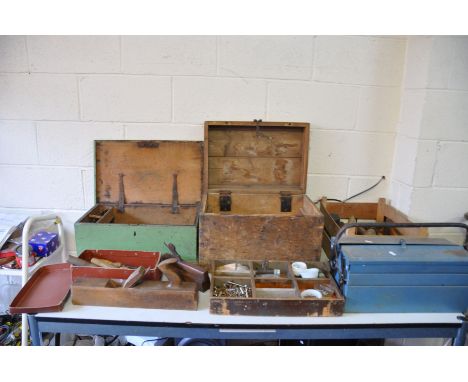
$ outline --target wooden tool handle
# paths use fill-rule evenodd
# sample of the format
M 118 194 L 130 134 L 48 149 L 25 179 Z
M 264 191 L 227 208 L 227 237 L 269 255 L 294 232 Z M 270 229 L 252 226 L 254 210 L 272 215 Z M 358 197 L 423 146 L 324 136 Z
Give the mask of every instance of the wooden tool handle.
M 87 261 L 77 257 L 73 256 L 68 256 L 67 261 L 69 263 L 76 266 L 93 266 L 93 264 Z
M 164 260 L 168 259 L 170 255 L 171 256 L 179 261 L 175 265 L 178 269 L 178 273 L 184 282 L 185 281 L 195 282 L 197 285 L 197 289 L 203 292 L 210 288 L 210 281 L 208 273 L 204 268 L 196 264 L 185 262 L 178 253 L 173 243 L 165 243 L 165 245 L 169 250 L 172 254 L 163 255 L 160 257 Z
M 178 259 L 178 260 L 182 260 L 181 256 L 180 256 L 176 250 L 175 245 L 171 243 L 164 243 L 165 245 L 169 250 L 172 256 Z
M 178 287 L 182 284 L 182 280 L 178 273 L 177 274 L 177 269 L 175 264 L 179 261 L 175 258 L 170 258 L 166 260 L 165 260 L 158 264 L 158 267 L 161 271 L 167 278 L 169 281 L 169 287 Z
M 147 271 L 147 269 L 142 266 L 140 266 L 132 272 L 130 276 L 126 279 L 122 285 L 122 288 L 130 288 L 136 285 L 143 280 L 144 277 Z
M 121 263 L 113 262 L 112 262 L 108 260 L 96 258 L 92 258 L 91 261 L 91 263 L 104 268 L 119 268 L 123 265 Z

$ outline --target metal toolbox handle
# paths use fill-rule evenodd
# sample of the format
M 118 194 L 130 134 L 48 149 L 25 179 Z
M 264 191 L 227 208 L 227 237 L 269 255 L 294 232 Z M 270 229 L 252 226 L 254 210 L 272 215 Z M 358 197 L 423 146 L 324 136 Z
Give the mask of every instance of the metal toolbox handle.
M 461 223 L 347 223 L 340 228 L 331 244 L 331 256 L 330 261 L 332 265 L 337 258 L 339 251 L 339 241 L 345 233 L 347 229 L 355 227 L 370 228 L 432 228 L 440 227 L 447 228 L 462 228 L 466 230 L 465 241 L 463 247 L 468 251 L 468 225 Z

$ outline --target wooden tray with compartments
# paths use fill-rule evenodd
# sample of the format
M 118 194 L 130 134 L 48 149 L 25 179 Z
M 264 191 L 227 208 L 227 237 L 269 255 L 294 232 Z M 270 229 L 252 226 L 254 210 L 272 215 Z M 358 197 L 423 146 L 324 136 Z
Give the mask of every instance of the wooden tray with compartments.
M 96 205 L 75 223 L 76 243 L 78 255 L 85 250 L 134 250 L 167 252 L 164 242 L 172 242 L 185 260 L 196 260 L 198 215 L 202 195 L 203 157 L 203 143 L 184 141 L 95 141 L 95 193 Z
M 71 295 L 73 304 L 78 305 L 104 306 L 137 308 L 160 309 L 173 309 L 196 310 L 198 305 L 198 293 L 195 282 L 183 282 L 177 286 L 172 286 L 170 282 L 153 280 L 145 280 L 141 283 L 133 287 L 129 288 L 120 287 L 118 284 L 127 279 L 134 271 L 130 269 L 87 267 L 73 266 L 71 269 Z
M 320 259 L 323 224 L 323 216 L 306 195 L 309 133 L 309 123 L 257 122 L 205 122 L 204 188 L 206 192 L 202 201 L 199 231 L 199 261 L 205 263 L 216 259 L 257 260 L 303 260 L 316 261 Z
M 353 219 L 362 222 L 376 222 L 381 223 L 385 222 L 394 223 L 412 223 L 407 216 L 388 203 L 385 198 L 379 198 L 378 203 L 360 202 L 329 202 L 324 196 L 320 203 L 320 210 L 324 218 L 324 229 L 322 243 L 323 250 L 330 258 L 331 242 L 331 237 L 335 236 L 343 224 Z M 360 231 L 353 227 L 346 232 L 347 236 L 362 235 L 368 236 L 383 235 L 399 235 L 423 237 L 428 237 L 428 232 L 426 228 L 398 228 L 384 229 L 380 231 Z
M 343 313 L 345 301 L 331 274 L 328 262 L 306 262 L 308 268 L 320 268 L 319 278 L 304 279 L 299 276 L 295 276 L 290 261 L 270 261 L 266 262 L 230 260 L 215 260 L 210 263 L 212 279 L 210 293 L 210 312 L 214 314 L 229 315 L 274 316 L 339 316 Z M 241 296 L 225 297 L 220 295 L 220 289 L 223 296 L 225 286 L 229 288 L 233 285 L 242 286 L 244 291 L 248 289 L 247 293 Z M 312 297 L 301 297 L 302 292 L 310 289 L 319 290 L 322 294 L 322 298 Z M 235 269 L 225 270 L 225 267 L 234 264 L 242 268 L 242 273 Z

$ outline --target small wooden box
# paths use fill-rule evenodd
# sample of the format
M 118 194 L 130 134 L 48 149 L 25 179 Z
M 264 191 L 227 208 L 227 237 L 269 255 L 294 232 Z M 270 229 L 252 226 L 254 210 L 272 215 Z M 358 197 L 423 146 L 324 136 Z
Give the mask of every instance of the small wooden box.
M 95 183 L 96 205 L 75 223 L 75 232 L 77 253 L 90 249 L 111 249 L 167 252 L 164 242 L 172 242 L 185 260 L 196 260 L 198 214 L 202 194 L 203 158 L 203 142 L 167 141 L 95 141 Z
M 385 198 L 380 198 L 377 203 L 351 202 L 342 203 L 340 202 L 328 202 L 326 198 L 322 198 L 320 204 L 320 210 L 324 217 L 324 229 L 322 245 L 324 251 L 330 258 L 331 242 L 331 237 L 335 236 L 343 224 L 337 222 L 333 216 L 348 220 L 352 217 L 358 221 L 368 222 L 370 221 L 379 222 L 409 223 L 411 222 L 406 215 L 396 209 L 386 202 Z M 425 237 L 429 234 L 426 228 L 400 228 L 396 229 L 392 228 L 380 233 L 387 235 L 399 235 Z M 354 226 L 345 233 L 348 235 L 355 235 L 360 234 Z
M 113 250 L 84 250 L 79 257 L 80 259 L 89 262 L 94 258 L 106 260 L 116 263 L 120 263 L 124 267 L 137 267 L 142 266 L 149 269 L 144 279 L 160 281 L 162 274 L 158 266 L 160 259 L 160 253 L 158 252 L 135 251 Z
M 309 130 L 309 123 L 241 122 L 205 122 L 204 188 L 207 192 L 202 202 L 199 231 L 199 260 L 203 263 L 216 259 L 285 260 L 319 260 L 320 256 L 323 225 L 323 216 L 306 195 Z
M 71 271 L 72 282 L 71 289 L 71 293 L 72 303 L 76 305 L 83 305 L 140 308 L 159 309 L 173 309 L 196 310 L 198 305 L 198 291 L 195 283 L 189 282 L 182 282 L 179 287 L 170 286 L 169 282 L 149 280 L 144 281 L 135 287 L 129 288 L 116 287 L 108 280 L 126 280 L 134 270 L 116 268 L 110 269 L 94 267 L 78 267 L 72 266 Z
M 337 316 L 342 315 L 344 308 L 344 299 L 331 274 L 328 263 L 320 262 L 306 262 L 307 266 L 319 268 L 323 272 L 324 277 L 313 279 L 304 279 L 294 276 L 290 262 L 276 261 L 270 261 L 265 269 L 265 262 L 243 261 L 238 264 L 248 268 L 248 274 L 239 274 L 217 271 L 218 267 L 228 263 L 234 263 L 234 261 L 212 261 L 211 266 L 212 280 L 210 294 L 210 312 L 214 314 L 231 315 L 278 316 Z M 217 297 L 214 292 L 216 288 L 221 287 L 230 282 L 241 285 L 245 285 L 252 290 L 248 297 Z M 320 298 L 301 298 L 301 292 L 307 289 L 322 289 L 327 294 Z M 278 275 L 261 273 L 276 270 L 280 270 Z

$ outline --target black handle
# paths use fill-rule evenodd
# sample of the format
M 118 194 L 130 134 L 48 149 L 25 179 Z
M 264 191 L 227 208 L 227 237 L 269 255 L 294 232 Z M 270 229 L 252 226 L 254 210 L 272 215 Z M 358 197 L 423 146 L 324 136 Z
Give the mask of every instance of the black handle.
M 353 227 L 372 228 L 434 228 L 438 227 L 451 228 L 463 228 L 466 232 L 464 245 L 463 245 L 466 250 L 468 250 L 468 225 L 461 223 L 348 223 L 343 225 L 337 233 L 333 242 L 332 243 L 331 251 L 332 257 L 330 260 L 332 261 L 337 258 L 339 250 L 339 241 L 346 231 L 348 229 Z

